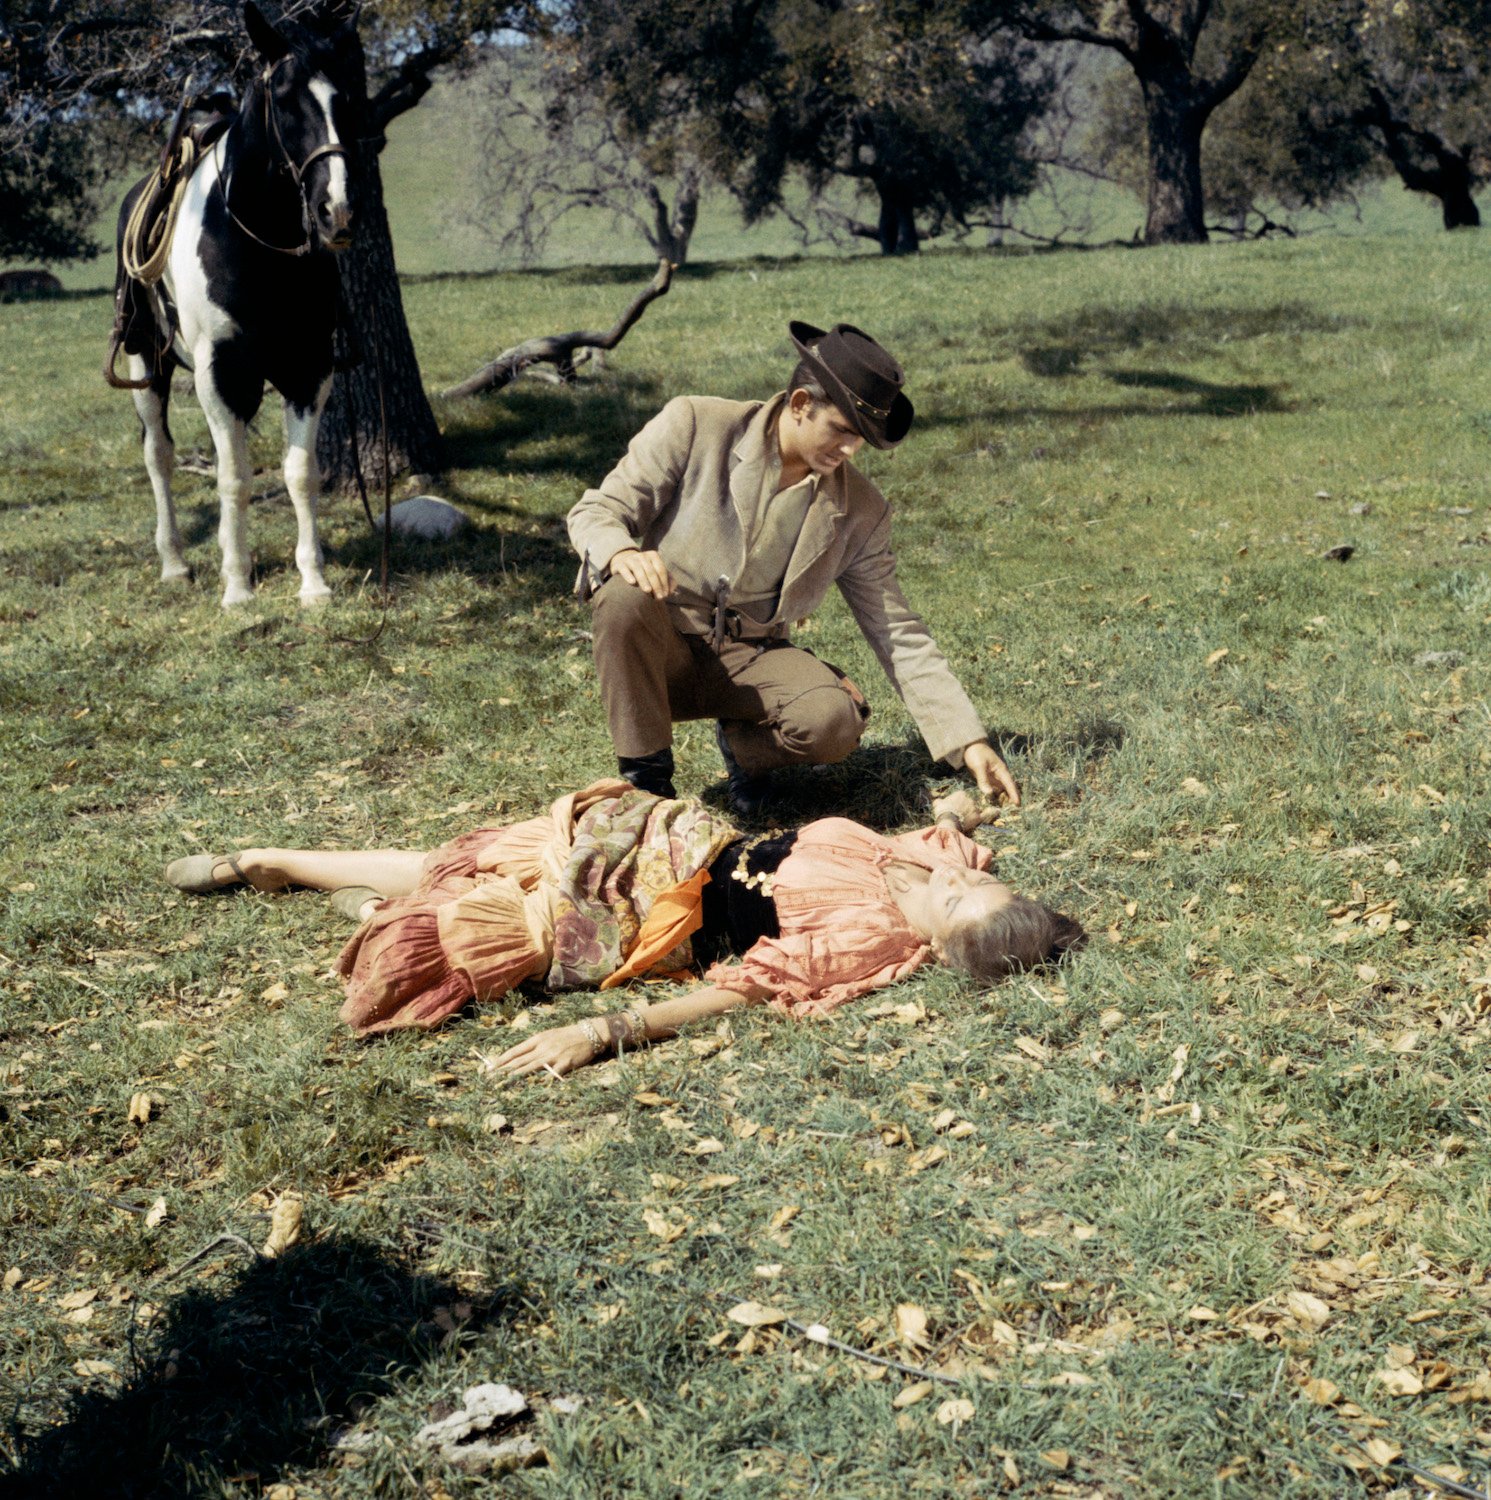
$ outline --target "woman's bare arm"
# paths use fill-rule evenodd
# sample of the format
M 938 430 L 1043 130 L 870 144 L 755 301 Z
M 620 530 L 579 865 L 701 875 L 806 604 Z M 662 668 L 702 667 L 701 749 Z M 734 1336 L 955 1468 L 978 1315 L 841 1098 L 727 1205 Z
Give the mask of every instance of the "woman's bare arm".
M 633 1017 L 648 1041 L 672 1036 L 689 1024 L 717 1016 L 744 1005 L 759 1004 L 770 998 L 772 993 L 759 985 L 740 990 L 709 986 L 651 1005 L 637 1003 L 617 1012 L 565 1026 L 546 1029 L 508 1049 L 495 1060 L 494 1068 L 510 1079 L 542 1071 L 562 1076 L 588 1063 L 617 1045 L 642 1039 L 634 1035 Z

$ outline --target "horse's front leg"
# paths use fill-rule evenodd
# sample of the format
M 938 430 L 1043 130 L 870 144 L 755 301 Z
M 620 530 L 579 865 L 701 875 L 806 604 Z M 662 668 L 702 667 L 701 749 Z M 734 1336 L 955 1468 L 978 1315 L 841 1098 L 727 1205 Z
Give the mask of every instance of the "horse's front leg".
M 213 440 L 217 458 L 217 481 L 220 506 L 219 539 L 222 556 L 221 571 L 225 586 L 221 604 L 224 609 L 252 600 L 251 559 L 247 536 L 247 514 L 251 495 L 252 473 L 247 444 L 247 418 L 238 414 L 220 392 L 211 350 L 195 350 L 195 382 L 197 394 Z
M 141 424 L 144 458 L 156 508 L 155 544 L 160 558 L 162 582 L 190 581 L 191 570 L 184 557 L 183 542 L 177 523 L 172 492 L 175 452 L 167 417 L 173 365 L 168 361 L 163 370 L 152 368 L 140 355 L 130 355 L 127 363 L 129 378 L 134 381 L 150 379 L 149 385 L 132 391 L 135 407 Z
M 283 406 L 286 443 L 284 477 L 296 517 L 298 530 L 296 562 L 303 582 L 299 596 L 302 606 L 317 606 L 329 597 L 330 591 L 322 572 L 323 556 L 317 530 L 317 510 L 320 488 L 320 472 L 316 454 L 317 437 L 322 413 L 331 389 L 331 378 L 328 374 L 309 408 L 287 400 Z

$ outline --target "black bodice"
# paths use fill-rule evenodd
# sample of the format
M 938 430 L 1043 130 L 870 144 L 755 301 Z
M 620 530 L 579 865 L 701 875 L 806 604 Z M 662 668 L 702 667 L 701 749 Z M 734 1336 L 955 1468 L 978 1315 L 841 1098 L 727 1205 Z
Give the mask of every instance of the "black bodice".
M 748 886 L 745 881 L 736 877 L 748 840 L 739 838 L 727 846 L 709 866 L 710 879 L 703 888 L 701 909 L 702 927 L 692 940 L 696 962 L 705 967 L 728 956 L 743 954 L 761 938 L 778 936 L 780 931 L 774 902 L 759 884 Z M 744 870 L 747 875 L 773 875 L 791 850 L 797 838 L 796 829 L 764 839 L 745 852 Z

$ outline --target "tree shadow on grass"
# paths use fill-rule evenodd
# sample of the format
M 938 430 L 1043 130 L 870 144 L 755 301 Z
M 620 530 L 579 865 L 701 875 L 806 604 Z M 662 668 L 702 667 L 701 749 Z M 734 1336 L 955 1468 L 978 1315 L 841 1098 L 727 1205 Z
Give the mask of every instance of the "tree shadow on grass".
M 443 446 L 447 473 L 470 469 L 494 469 L 520 476 L 565 475 L 577 479 L 576 499 L 583 484 L 596 481 L 616 464 L 637 432 L 667 400 L 657 378 L 611 374 L 602 385 L 591 381 L 566 388 L 542 387 L 519 381 L 498 391 L 451 402 Z
M 94 1387 L 76 1396 L 68 1421 L 22 1439 L 19 1469 L 0 1486 L 7 1496 L 59 1500 L 95 1495 L 127 1500 L 221 1496 L 230 1481 L 260 1490 L 290 1467 L 323 1462 L 335 1434 L 425 1359 L 468 1298 L 457 1287 L 405 1268 L 385 1248 L 346 1237 L 307 1244 L 276 1260 L 258 1260 L 224 1290 L 187 1290 L 170 1304 L 139 1359 L 139 1372 L 122 1391 L 106 1393 Z M 502 1306 L 490 1305 L 473 1314 L 467 1326 L 502 1316 Z

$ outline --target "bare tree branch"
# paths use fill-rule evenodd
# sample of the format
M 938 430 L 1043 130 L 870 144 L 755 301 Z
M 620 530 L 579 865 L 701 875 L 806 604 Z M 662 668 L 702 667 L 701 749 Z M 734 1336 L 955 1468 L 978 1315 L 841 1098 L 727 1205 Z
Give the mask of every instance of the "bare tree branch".
M 669 291 L 674 265 L 663 258 L 651 283 L 637 295 L 612 329 L 607 333 L 581 331 L 533 338 L 509 349 L 467 379 L 441 393 L 445 397 L 468 396 L 505 387 L 532 364 L 545 363 L 555 365 L 557 379 L 565 383 L 573 381 L 577 350 L 613 350 L 640 318 L 648 305 Z

